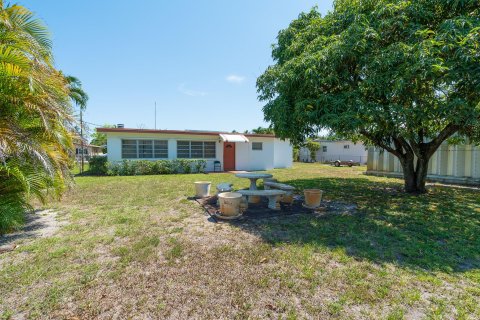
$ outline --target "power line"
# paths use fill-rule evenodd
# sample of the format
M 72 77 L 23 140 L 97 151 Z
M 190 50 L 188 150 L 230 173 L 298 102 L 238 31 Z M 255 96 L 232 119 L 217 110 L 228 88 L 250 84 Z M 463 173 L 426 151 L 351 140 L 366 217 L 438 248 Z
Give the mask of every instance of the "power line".
M 85 121 L 82 122 L 92 125 L 96 127 L 104 127 L 105 125 L 96 124 L 91 122 Z

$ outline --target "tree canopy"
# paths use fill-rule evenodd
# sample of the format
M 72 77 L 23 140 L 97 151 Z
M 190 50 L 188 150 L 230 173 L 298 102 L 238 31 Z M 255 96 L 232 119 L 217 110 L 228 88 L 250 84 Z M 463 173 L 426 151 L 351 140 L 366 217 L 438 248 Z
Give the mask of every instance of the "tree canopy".
M 428 161 L 439 145 L 454 134 L 480 141 L 480 15 L 479 2 L 475 0 L 380 0 L 376 1 L 336 0 L 332 11 L 323 17 L 314 9 L 307 13 L 303 13 L 284 30 L 280 31 L 272 52 L 274 62 L 257 81 L 259 98 L 267 103 L 264 108 L 265 119 L 271 122 L 277 135 L 299 142 L 323 129 L 328 129 L 344 137 L 359 139 L 387 150 L 399 158 L 404 170 L 406 191 L 424 192 Z
M 93 145 L 100 146 L 102 146 L 102 150 L 105 154 L 107 151 L 107 135 L 104 133 L 100 133 L 102 132 L 95 131 L 92 135 L 92 139 L 90 143 Z M 101 127 L 105 128 L 111 128 L 115 127 L 112 125 L 106 124 Z

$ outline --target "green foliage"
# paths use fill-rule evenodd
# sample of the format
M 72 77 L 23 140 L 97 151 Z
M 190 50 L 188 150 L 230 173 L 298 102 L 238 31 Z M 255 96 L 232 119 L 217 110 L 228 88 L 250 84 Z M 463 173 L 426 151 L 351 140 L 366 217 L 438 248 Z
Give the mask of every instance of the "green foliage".
M 312 140 L 308 140 L 305 146 L 310 152 L 310 156 L 311 160 L 315 162 L 316 160 L 316 154 L 317 152 L 320 148 L 320 144 L 317 142 Z
M 107 153 L 107 137 L 105 133 L 103 133 L 95 131 L 92 135 L 92 139 L 90 143 L 90 144 L 98 146 L 103 146 L 102 151 L 104 152 L 102 153 Z M 102 127 L 105 128 L 111 128 L 115 126 L 107 124 L 106 124 Z
M 186 159 L 176 159 L 174 160 L 158 160 L 154 161 L 146 160 L 124 160 L 120 162 L 106 164 L 107 169 L 106 174 L 114 176 L 123 176 L 146 175 L 156 175 L 169 174 L 186 173 L 184 174 L 193 173 L 204 173 L 206 166 L 206 160 Z
M 94 156 L 90 158 L 89 163 L 89 173 L 95 175 L 106 175 L 108 172 L 108 159 L 104 156 Z
M 195 168 L 196 172 L 200 173 L 204 173 L 206 168 L 206 161 L 204 160 L 197 160 L 194 165 L 195 165 Z
M 257 128 L 252 130 L 252 133 L 257 134 L 275 134 L 273 128 L 269 127 L 267 128 L 259 127 Z
M 293 161 L 298 162 L 300 159 L 300 148 L 298 146 L 294 146 L 293 149 Z
M 71 133 L 74 121 L 72 101 L 84 109 L 88 98 L 81 88 L 81 82 L 74 77 L 66 76 L 54 67 L 50 40 L 46 26 L 24 7 L 17 5 L 7 5 L 0 1 L 0 150 L 0 233 L 19 226 L 22 213 L 30 208 L 29 203 L 32 197 L 44 202 L 53 197 L 58 198 L 71 182 L 70 166 L 73 147 Z
M 344 0 L 335 2 L 334 10 L 323 17 L 315 10 L 300 15 L 287 29 L 280 31 L 272 52 L 274 62 L 257 81 L 259 98 L 267 103 L 264 108 L 265 119 L 273 124 L 273 128 L 278 136 L 291 139 L 296 144 L 324 129 L 328 129 L 348 139 L 359 139 L 387 150 L 398 157 L 403 166 L 407 190 L 423 192 L 428 160 L 443 141 L 456 133 L 478 140 L 480 119 L 480 20 L 480 7 L 477 0 L 454 1 L 434 0 L 391 0 L 369 1 Z
M 6 195 L 2 194 L 2 197 L 0 197 L 0 234 L 13 230 L 19 227 L 23 224 L 24 220 L 24 214 L 25 210 L 28 205 L 23 197 L 23 192 L 13 192 Z

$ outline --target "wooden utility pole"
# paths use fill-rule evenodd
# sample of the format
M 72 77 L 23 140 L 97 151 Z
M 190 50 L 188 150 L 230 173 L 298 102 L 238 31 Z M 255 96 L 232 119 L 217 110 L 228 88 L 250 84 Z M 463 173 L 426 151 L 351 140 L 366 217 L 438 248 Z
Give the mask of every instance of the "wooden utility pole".
M 83 113 L 81 109 L 80 112 L 80 129 L 81 147 L 81 166 L 80 171 L 83 175 L 84 169 L 84 150 L 83 125 Z

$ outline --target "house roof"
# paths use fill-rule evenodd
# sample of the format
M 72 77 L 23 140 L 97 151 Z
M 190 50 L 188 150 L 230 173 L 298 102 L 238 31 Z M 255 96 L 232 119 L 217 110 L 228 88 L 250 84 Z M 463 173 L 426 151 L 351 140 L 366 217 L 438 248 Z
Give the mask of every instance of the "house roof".
M 89 142 L 85 142 L 83 145 L 85 147 L 103 148 L 104 146 L 93 145 L 88 143 Z M 81 143 L 80 141 L 78 142 L 73 142 L 74 146 L 78 147 L 79 145 L 80 147 Z
M 324 142 L 322 143 L 354 143 L 353 141 L 349 140 L 335 140 L 321 139 L 317 139 L 313 141 L 315 141 L 320 143 Z M 360 144 L 363 142 L 359 141 L 354 144 Z
M 195 130 L 165 130 L 143 129 L 121 128 L 96 128 L 97 132 L 106 133 L 113 133 L 111 132 L 120 133 L 147 133 L 166 134 L 189 135 L 212 135 L 217 136 L 221 134 L 233 134 L 228 132 L 207 131 Z M 247 134 L 237 133 L 249 137 L 262 137 L 275 138 L 275 135 L 271 134 Z

